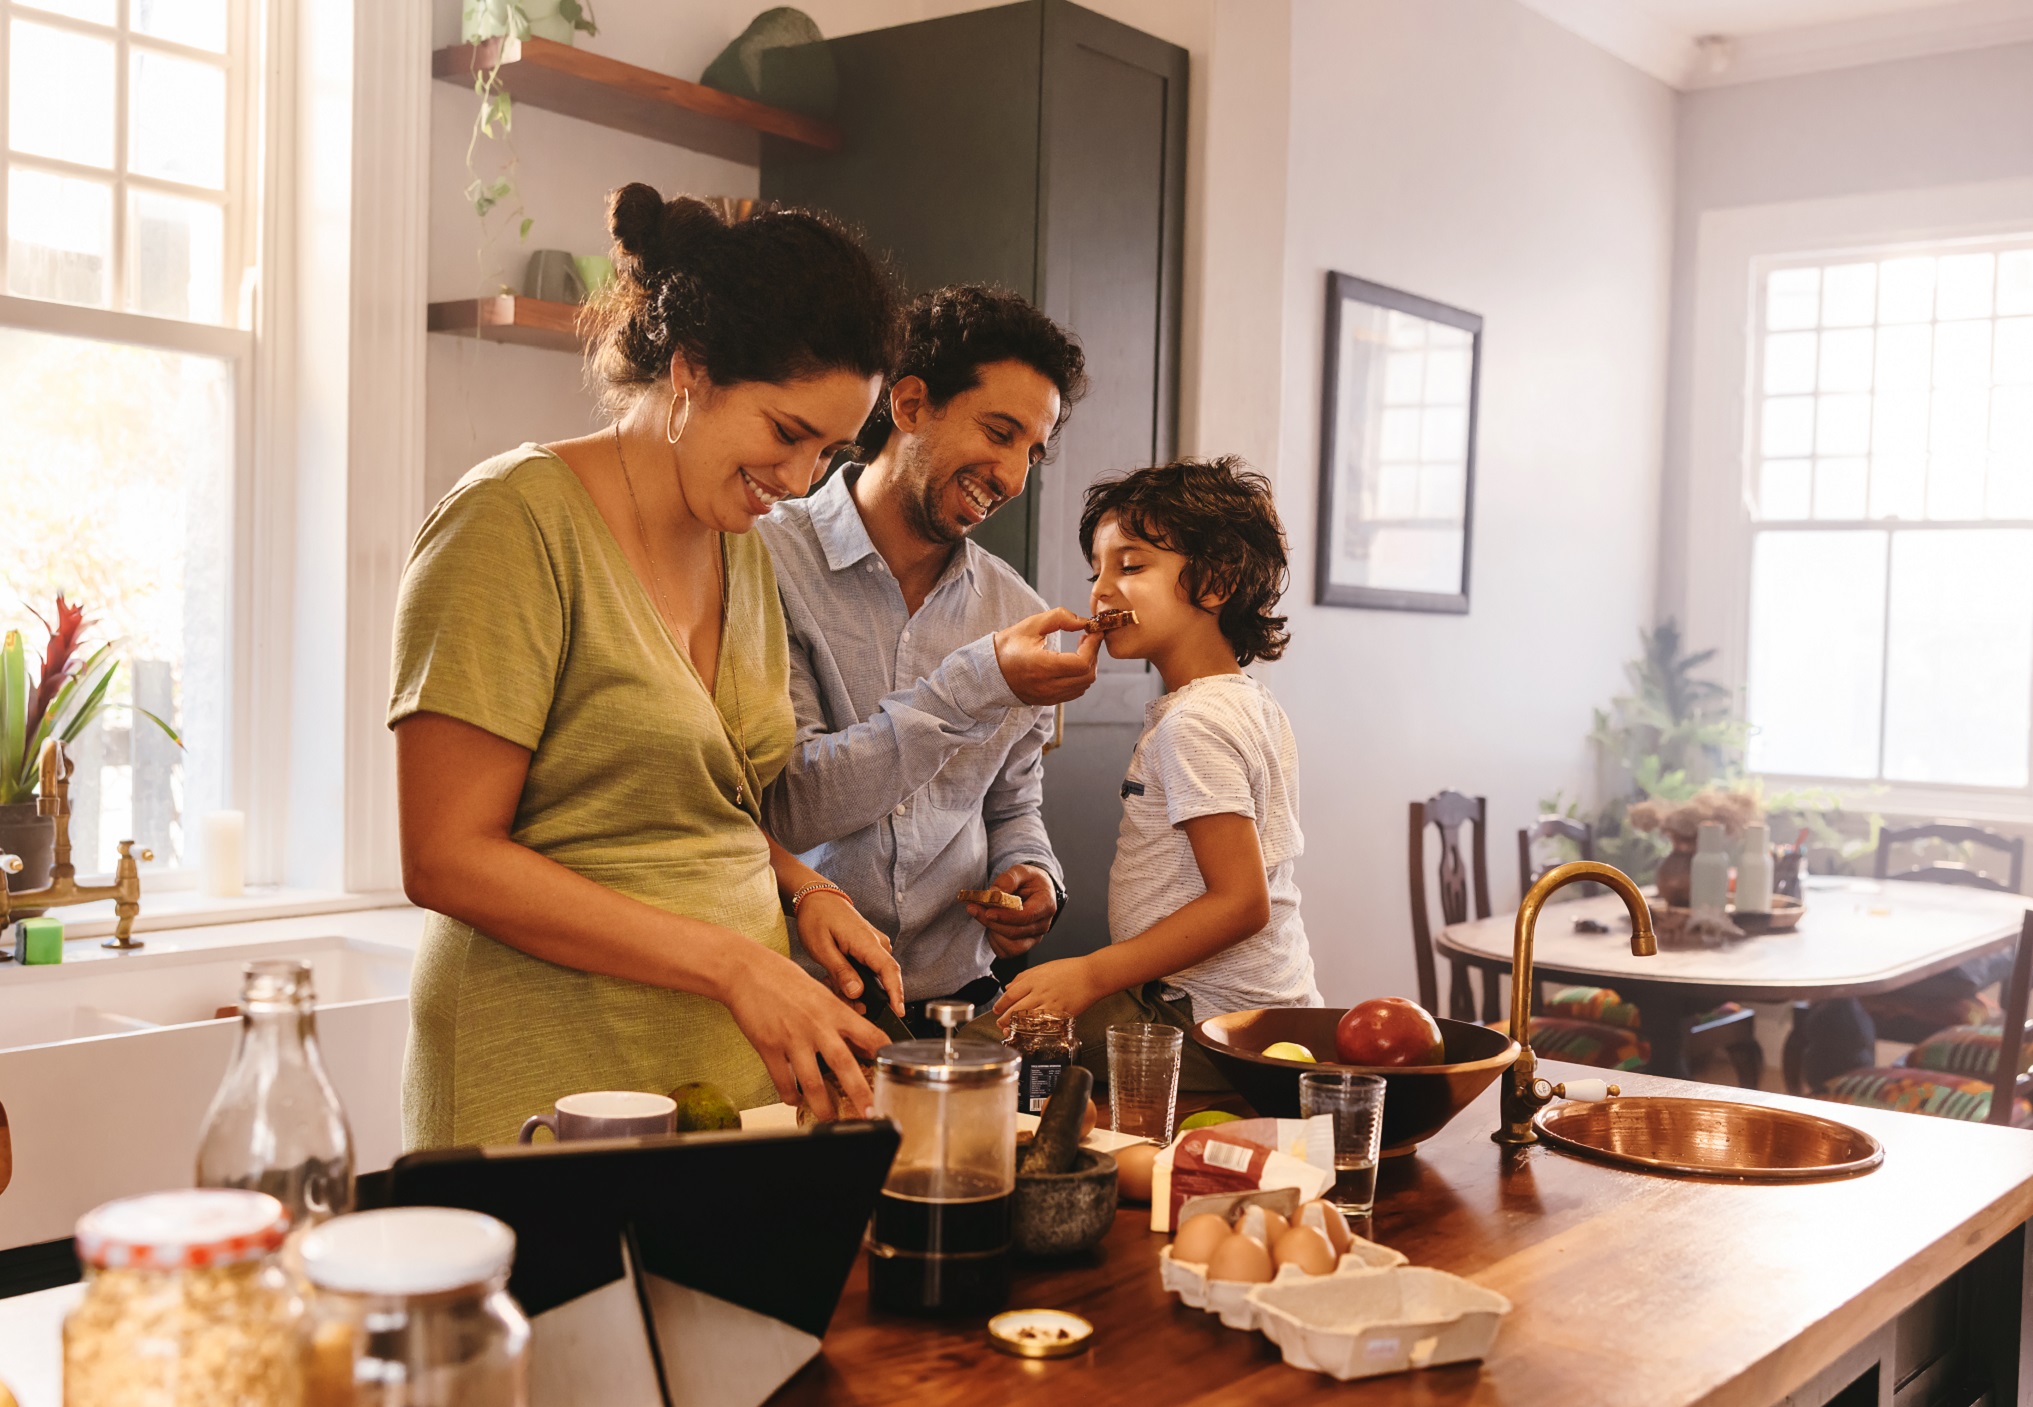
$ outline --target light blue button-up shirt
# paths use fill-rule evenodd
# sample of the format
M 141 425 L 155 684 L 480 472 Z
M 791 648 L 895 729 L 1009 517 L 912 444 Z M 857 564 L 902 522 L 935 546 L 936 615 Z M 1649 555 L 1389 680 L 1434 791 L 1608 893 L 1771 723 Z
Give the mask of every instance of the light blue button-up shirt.
M 790 637 L 790 686 L 799 730 L 788 763 L 765 796 L 765 817 L 774 837 L 848 892 L 863 915 L 893 938 L 909 1002 L 946 995 L 987 974 L 994 955 L 984 931 L 956 900 L 958 889 L 984 887 L 1012 864 L 1031 863 L 1064 880 L 1040 817 L 1043 749 L 1053 726 L 1051 710 L 1024 705 L 1011 692 L 996 661 L 992 633 L 1046 607 L 1012 567 L 964 540 L 914 616 L 908 612 L 899 584 L 871 541 L 849 490 L 861 467 L 850 464 L 806 498 L 779 504 L 759 525 L 773 558 Z

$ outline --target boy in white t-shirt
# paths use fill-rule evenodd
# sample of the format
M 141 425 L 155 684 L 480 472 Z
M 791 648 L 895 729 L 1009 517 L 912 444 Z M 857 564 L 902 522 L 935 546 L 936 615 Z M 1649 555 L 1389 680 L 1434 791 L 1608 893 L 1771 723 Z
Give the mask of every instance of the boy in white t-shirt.
M 1208 1016 L 1257 1007 L 1321 1005 L 1292 870 L 1301 850 L 1296 749 L 1288 719 L 1266 687 L 1242 671 L 1253 660 L 1279 658 L 1289 638 L 1275 609 L 1287 576 L 1286 546 L 1268 482 L 1230 457 L 1148 468 L 1089 488 L 1080 528 L 1081 547 L 1095 571 L 1092 609 L 1134 611 L 1137 620 L 1107 633 L 1110 656 L 1151 662 L 1167 691 L 1146 708 L 1144 729 L 1122 785 L 1124 812 L 1109 885 L 1110 946 L 1087 955 L 1040 964 L 1014 977 L 994 1010 L 1000 1024 L 1026 1008 L 1075 1014 L 1083 1064 L 1105 1075 L 1107 1026 L 1150 1021 L 1186 1027 Z M 1221 1089 L 1227 1085 L 1189 1039 L 1185 1046 L 1182 1089 Z

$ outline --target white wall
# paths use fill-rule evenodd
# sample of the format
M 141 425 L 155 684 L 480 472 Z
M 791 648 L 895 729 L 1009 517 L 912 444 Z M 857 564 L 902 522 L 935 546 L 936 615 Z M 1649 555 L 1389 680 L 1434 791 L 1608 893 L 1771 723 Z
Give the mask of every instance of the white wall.
M 1305 769 L 1301 887 L 1323 991 L 1331 1003 L 1414 990 L 1405 867 L 1406 803 L 1449 787 L 1489 797 L 1491 877 L 1499 908 L 1516 896 L 1513 836 L 1545 794 L 1586 784 L 1589 710 L 1612 695 L 1652 608 L 1671 235 L 1674 112 L 1670 90 L 1509 0 L 1293 0 L 1291 27 L 1291 128 L 1285 247 L 1281 502 L 1293 540 L 1292 649 L 1264 674 L 1292 717 Z M 1335 269 L 1478 312 L 1485 318 L 1469 615 L 1453 617 L 1311 606 L 1324 279 Z
M 1678 97 L 1677 230 L 1659 589 L 1660 609 L 1685 616 L 1688 492 L 1698 231 L 1702 215 L 1718 209 L 1950 186 L 2033 175 L 2033 44 L 2018 44 L 1690 92 Z

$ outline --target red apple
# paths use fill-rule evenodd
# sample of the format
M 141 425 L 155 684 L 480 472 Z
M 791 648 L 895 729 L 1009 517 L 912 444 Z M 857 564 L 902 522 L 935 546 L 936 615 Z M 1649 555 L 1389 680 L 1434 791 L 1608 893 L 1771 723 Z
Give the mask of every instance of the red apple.
M 1406 998 L 1391 997 L 1369 1000 L 1352 1007 L 1339 1021 L 1336 1031 L 1336 1055 L 1341 1063 L 1362 1066 L 1411 1066 L 1439 1064 L 1445 1062 L 1443 1033 L 1434 1017 L 1418 1004 Z

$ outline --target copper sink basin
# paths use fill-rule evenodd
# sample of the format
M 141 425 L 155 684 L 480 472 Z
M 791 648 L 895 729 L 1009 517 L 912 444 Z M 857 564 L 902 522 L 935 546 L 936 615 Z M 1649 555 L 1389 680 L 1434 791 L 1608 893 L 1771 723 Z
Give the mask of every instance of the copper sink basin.
M 1844 1177 L 1868 1172 L 1882 1163 L 1883 1148 L 1875 1138 L 1844 1123 L 1783 1109 L 1702 1098 L 1622 1097 L 1595 1103 L 1565 1103 L 1542 1112 L 1535 1122 L 1543 1139 L 1565 1151 L 1650 1172 L 1748 1182 Z

